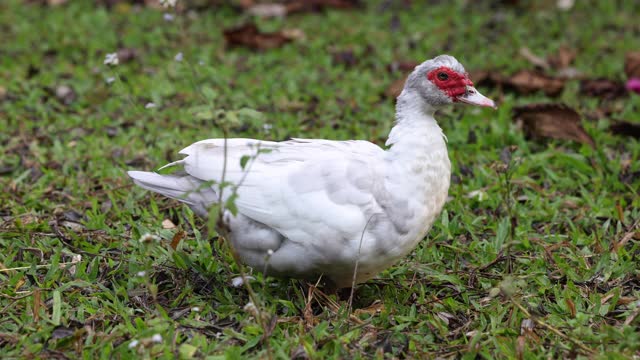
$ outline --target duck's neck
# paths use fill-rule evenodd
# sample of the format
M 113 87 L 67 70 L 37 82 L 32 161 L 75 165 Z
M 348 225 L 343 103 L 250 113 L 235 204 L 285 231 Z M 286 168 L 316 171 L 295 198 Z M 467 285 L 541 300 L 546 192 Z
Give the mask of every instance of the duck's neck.
M 405 89 L 398 98 L 396 108 L 396 122 L 389 135 L 386 145 L 390 147 L 387 152 L 388 160 L 406 165 L 420 161 L 426 161 L 433 156 L 436 156 L 437 160 L 442 161 L 442 155 L 448 160 L 446 145 L 446 138 L 434 117 L 435 110 L 430 106 L 416 93 Z
M 417 95 L 404 90 L 398 99 L 396 110 L 396 124 L 391 131 L 386 145 L 391 147 L 386 151 L 386 169 L 385 185 L 388 190 L 402 200 L 395 205 L 402 204 L 406 207 L 404 212 L 398 211 L 404 221 L 413 226 L 416 231 L 410 235 L 417 241 L 424 236 L 445 204 L 450 183 L 451 166 L 447 151 L 445 136 L 433 116 L 436 110 L 429 106 Z

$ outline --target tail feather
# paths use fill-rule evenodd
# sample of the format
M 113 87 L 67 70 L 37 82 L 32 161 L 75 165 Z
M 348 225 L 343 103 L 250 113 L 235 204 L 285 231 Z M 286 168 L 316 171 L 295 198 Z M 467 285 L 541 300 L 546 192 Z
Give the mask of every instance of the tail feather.
M 136 184 L 143 188 L 180 201 L 190 206 L 198 215 L 207 216 L 209 206 L 217 201 L 217 196 L 213 188 L 207 185 L 202 181 L 194 177 L 187 174 L 175 175 L 163 175 L 151 172 L 135 171 L 128 171 L 128 175 L 133 179 Z

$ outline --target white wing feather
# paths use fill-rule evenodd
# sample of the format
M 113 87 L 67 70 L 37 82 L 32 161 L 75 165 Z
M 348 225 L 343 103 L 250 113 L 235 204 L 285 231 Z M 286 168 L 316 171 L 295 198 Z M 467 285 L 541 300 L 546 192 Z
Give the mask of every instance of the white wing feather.
M 179 152 L 188 156 L 180 162 L 188 174 L 202 181 L 210 181 L 215 184 L 216 191 L 220 191 L 218 184 L 224 181 L 238 186 L 238 196 L 235 203 L 240 213 L 254 220 L 277 230 L 290 239 L 301 238 L 288 233 L 302 231 L 311 236 L 319 236 L 318 232 L 328 233 L 341 238 L 349 238 L 362 231 L 367 220 L 367 214 L 377 206 L 373 190 L 376 178 L 382 176 L 383 150 L 375 145 L 365 141 L 293 140 L 281 143 L 260 141 L 248 139 L 227 139 L 226 144 L 226 164 L 224 139 L 212 139 L 196 143 Z M 223 188 L 223 201 L 231 194 L 231 187 Z M 243 170 L 240 163 L 243 155 L 250 158 Z

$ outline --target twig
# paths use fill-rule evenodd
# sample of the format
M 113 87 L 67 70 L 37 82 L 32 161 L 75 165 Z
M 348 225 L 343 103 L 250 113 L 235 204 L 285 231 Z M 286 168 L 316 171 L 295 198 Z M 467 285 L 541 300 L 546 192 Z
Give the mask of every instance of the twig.
M 350 317 L 352 309 L 352 304 L 357 277 L 357 273 L 358 269 L 362 245 L 367 226 L 370 222 L 375 214 L 372 214 L 367 221 L 362 231 L 357 255 L 352 279 L 352 284 L 348 304 L 347 312 Z

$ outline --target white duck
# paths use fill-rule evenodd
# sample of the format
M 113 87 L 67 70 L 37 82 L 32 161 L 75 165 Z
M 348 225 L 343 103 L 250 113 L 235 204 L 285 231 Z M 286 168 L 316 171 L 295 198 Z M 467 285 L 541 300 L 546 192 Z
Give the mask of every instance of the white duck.
M 226 209 L 222 217 L 229 230 L 228 236 L 236 252 L 247 265 L 271 275 L 311 279 L 321 276 L 337 287 L 351 287 L 355 276 L 355 284 L 371 278 L 411 252 L 424 237 L 443 208 L 450 183 L 450 166 L 444 134 L 434 118 L 434 112 L 441 107 L 458 102 L 495 108 L 494 102 L 477 92 L 460 62 L 451 56 L 442 55 L 418 65 L 408 78 L 396 106 L 396 122 L 386 142 L 387 150 L 367 141 L 342 141 L 303 139 L 275 142 L 246 139 L 227 139 L 216 139 L 202 140 L 179 152 L 187 157 L 166 166 L 182 166 L 183 170 L 176 174 L 162 175 L 151 172 L 129 171 L 129 175 L 139 186 L 185 203 L 199 215 L 206 218 L 209 206 L 220 200 L 226 201 L 232 193 L 231 187 L 223 187 L 221 197 L 218 184 L 223 181 L 237 185 L 236 216 Z

